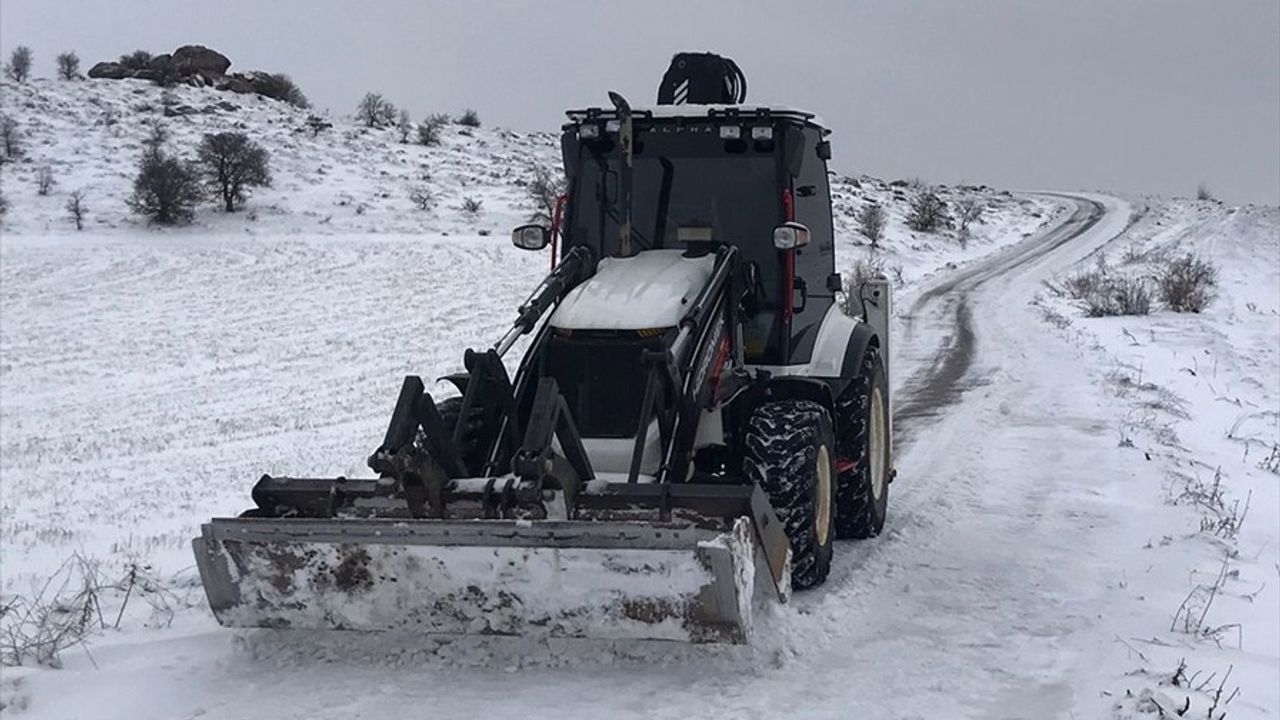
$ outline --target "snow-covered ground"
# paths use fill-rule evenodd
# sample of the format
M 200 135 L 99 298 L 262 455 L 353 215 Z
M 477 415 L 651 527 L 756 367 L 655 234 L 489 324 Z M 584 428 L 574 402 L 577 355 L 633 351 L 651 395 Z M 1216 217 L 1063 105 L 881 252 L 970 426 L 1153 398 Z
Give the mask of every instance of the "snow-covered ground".
M 1280 271 L 1280 209 L 1273 207 L 1228 207 L 1217 203 L 1144 198 L 1132 201 L 1131 225 L 1122 235 L 1058 275 L 1036 300 L 1045 320 L 1090 368 L 1091 380 L 1109 395 L 1109 432 L 1122 457 L 1106 501 L 1138 519 L 1125 534 L 1112 532 L 1109 584 L 1117 598 L 1106 617 L 1118 644 L 1125 644 L 1131 668 L 1103 687 L 1125 710 L 1151 710 L 1150 694 L 1179 709 L 1191 702 L 1187 717 L 1205 717 L 1219 687 L 1240 693 L 1227 708 L 1231 717 L 1275 717 L 1280 711 Z M 1064 279 L 1101 268 L 1109 275 L 1152 279 L 1172 260 L 1191 253 L 1219 268 L 1219 295 L 1202 314 L 1170 312 L 1156 293 L 1152 315 L 1086 319 L 1061 289 Z M 1172 681 L 1181 662 L 1186 662 L 1178 688 Z
M 186 546 L 202 520 L 245 508 L 248 488 L 260 473 L 362 474 L 364 458 L 379 439 L 403 374 L 435 377 L 458 367 L 463 348 L 491 344 L 546 266 L 546 255 L 513 250 L 504 235 L 533 210 L 520 183 L 557 156 L 554 136 L 449 128 L 439 149 L 398 144 L 392 131 L 362 131 L 341 118 L 317 138 L 298 131 L 306 115 L 270 101 L 183 88 L 178 101 L 199 109 L 227 99 L 241 108 L 164 119 L 159 90 L 134 81 L 69 84 L 42 81 L 3 87 L 2 110 L 24 126 L 28 159 L 0 167 L 0 189 L 10 204 L 0 226 L 0 580 L 7 595 L 30 595 L 74 553 L 101 563 L 102 576 L 115 581 L 134 567 L 145 582 L 131 597 L 105 591 L 100 601 L 107 625 L 120 624 L 63 653 L 62 669 L 4 668 L 0 691 L 7 713 L 33 718 L 470 717 L 1141 717 L 1184 656 L 1195 685 L 1233 665 L 1231 717 L 1277 717 L 1280 501 L 1273 461 L 1280 393 L 1280 218 L 1275 208 L 1232 208 L 1178 201 L 1012 195 L 987 189 L 942 189 L 945 199 L 976 196 L 989 208 L 968 239 L 907 231 L 902 220 L 915 189 L 863 177 L 834 183 L 841 269 L 872 256 L 899 279 L 893 382 L 898 404 L 930 409 L 904 421 L 888 530 L 875 541 L 839 544 L 830 582 L 759 619 L 759 636 L 750 648 L 488 640 L 447 642 L 405 637 L 226 631 L 205 609 Z M 178 153 L 211 130 L 242 126 L 269 148 L 276 180 L 233 216 L 205 207 L 193 226 L 157 232 L 129 217 L 123 202 L 149 117 L 163 117 Z M 1113 265 L 1174 244 L 1194 249 L 1222 267 L 1222 296 L 1203 314 L 1091 319 L 1046 287 L 1104 252 Z M 1229 540 L 1199 529 L 1205 508 L 1172 500 L 1220 468 L 1227 503 L 1253 494 L 1241 533 Z M 854 212 L 871 200 L 888 207 L 891 222 L 882 248 L 873 252 L 855 231 Z M 1189 592 L 1197 618 L 1225 556 L 1227 574 L 1196 634 L 1169 628 Z M 77 234 L 62 215 L 66 192 L 89 187 L 90 225 Z M 413 209 L 406 192 L 421 181 L 438 197 L 429 211 Z M 59 182 L 49 197 L 36 194 L 35 172 L 48 163 Z M 466 196 L 484 201 L 478 216 L 460 209 Z M 945 398 L 925 397 L 945 380 Z

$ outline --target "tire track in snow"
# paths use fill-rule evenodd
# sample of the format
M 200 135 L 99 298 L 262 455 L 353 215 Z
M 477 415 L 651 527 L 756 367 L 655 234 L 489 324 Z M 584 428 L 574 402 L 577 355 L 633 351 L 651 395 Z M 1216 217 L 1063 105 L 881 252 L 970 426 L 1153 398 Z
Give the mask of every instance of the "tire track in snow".
M 953 275 L 922 293 L 912 305 L 905 320 L 909 340 L 921 326 L 951 329 L 944 334 L 946 344 L 924 371 L 913 376 L 904 384 L 895 408 L 896 443 L 911 438 L 915 430 L 931 418 L 936 418 L 945 408 L 958 402 L 966 390 L 976 383 L 969 376 L 977 346 L 969 300 L 972 293 L 991 279 L 1044 257 L 1092 229 L 1105 214 L 1104 205 L 1094 200 L 1056 193 L 1078 205 L 1069 218 L 1052 230 Z

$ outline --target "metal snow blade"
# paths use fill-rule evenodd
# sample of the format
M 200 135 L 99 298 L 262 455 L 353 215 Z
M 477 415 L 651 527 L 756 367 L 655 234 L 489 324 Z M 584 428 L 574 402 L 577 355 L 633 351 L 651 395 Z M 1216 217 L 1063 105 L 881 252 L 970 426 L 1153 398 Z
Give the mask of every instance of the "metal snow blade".
M 628 638 L 733 643 L 746 642 L 751 629 L 752 607 L 757 597 L 776 590 L 751 520 L 741 516 L 724 532 L 678 522 L 511 520 L 272 519 L 262 518 L 213 519 L 192 543 L 211 608 L 222 625 L 240 627 L 402 630 L 447 634 L 516 635 L 615 639 Z

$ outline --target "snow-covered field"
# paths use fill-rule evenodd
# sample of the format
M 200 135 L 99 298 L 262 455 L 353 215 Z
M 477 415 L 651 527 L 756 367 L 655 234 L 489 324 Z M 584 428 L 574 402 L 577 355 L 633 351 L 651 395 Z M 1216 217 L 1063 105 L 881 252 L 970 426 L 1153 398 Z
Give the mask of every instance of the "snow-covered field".
M 99 598 L 109 629 L 62 654 L 62 669 L 4 667 L 0 691 L 6 714 L 31 718 L 540 717 L 731 717 L 1056 718 L 1154 717 L 1150 694 L 1178 695 L 1168 682 L 1183 657 L 1192 688 L 1227 672 L 1231 718 L 1280 714 L 1280 481 L 1273 454 L 1280 439 L 1280 211 L 1170 200 L 1094 198 L 1103 214 L 1077 223 L 1084 200 L 944 188 L 944 197 L 977 196 L 989 208 L 969 239 L 908 232 L 901 221 L 914 189 L 863 177 L 835 182 L 840 267 L 874 255 L 899 281 L 893 379 L 899 405 L 921 399 L 947 358 L 967 357 L 947 400 L 905 422 L 887 532 L 875 541 L 840 544 L 830 583 L 759 619 L 759 636 L 750 648 L 483 640 L 448 642 L 399 637 L 227 631 L 216 626 L 203 603 L 186 545 L 205 518 L 237 512 L 260 473 L 358 474 L 383 430 L 403 374 L 437 376 L 459 367 L 462 349 L 492 343 L 546 267 L 546 256 L 511 249 L 505 233 L 533 210 L 520 183 L 557 156 L 554 135 L 449 128 L 439 149 L 398 144 L 392 131 L 363 131 L 340 118 L 318 138 L 299 131 L 306 116 L 271 101 L 178 89 L 178 101 L 199 109 L 229 98 L 240 109 L 164 118 L 159 90 L 135 81 L 67 84 L 38 80 L 20 88 L 4 84 L 3 108 L 26 132 L 27 159 L 0 169 L 8 211 L 0 222 L 0 577 L 6 596 L 31 595 L 74 554 L 94 560 L 113 582 L 135 567 L 140 589 Z M 164 119 L 176 152 L 215 128 L 244 127 L 270 150 L 275 181 L 233 216 L 204 207 L 193 226 L 157 232 L 130 217 L 123 205 L 149 116 Z M 1050 287 L 1077 268 L 1133 260 L 1134 272 L 1181 246 L 1204 255 L 1222 268 L 1221 297 L 1201 316 L 1157 311 L 1147 317 L 1089 319 Z M 1225 504 L 1249 502 L 1248 516 L 1233 538 L 1200 527 L 1213 510 L 1187 501 L 1189 483 L 1211 482 L 1220 468 Z M 855 231 L 851 214 L 871 199 L 890 209 L 884 248 L 872 253 Z M 90 225 L 77 234 L 62 215 L 66 192 L 89 188 Z M 412 208 L 407 190 L 424 182 L 438 199 L 427 212 Z M 35 173 L 47 163 L 59 181 L 50 196 L 36 194 Z M 1195 628 L 1174 616 L 1189 593 Z M 479 215 L 460 209 L 467 196 L 484 201 Z

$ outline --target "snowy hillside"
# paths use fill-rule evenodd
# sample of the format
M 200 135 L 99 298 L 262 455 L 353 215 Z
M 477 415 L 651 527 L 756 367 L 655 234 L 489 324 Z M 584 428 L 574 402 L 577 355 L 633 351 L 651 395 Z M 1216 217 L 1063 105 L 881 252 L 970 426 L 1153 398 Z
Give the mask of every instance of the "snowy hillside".
M 144 231 L 180 236 L 241 234 L 322 236 L 364 234 L 490 234 L 503 236 L 534 211 L 526 189 L 536 167 L 559 167 L 558 127 L 539 134 L 446 125 L 439 146 L 400 143 L 396 128 L 367 129 L 348 118 L 328 118 L 334 127 L 315 134 L 308 127 L 309 112 L 268 98 L 181 86 L 167 91 L 141 80 L 69 82 L 35 79 L 22 85 L 3 80 L 0 110 L 18 122 L 23 154 L 19 161 L 0 166 L 0 189 L 10 206 L 0 225 L 6 236 L 68 234 L 74 230 L 64 207 L 69 192 L 83 189 L 89 210 L 85 232 L 96 237 L 118 237 Z M 955 229 L 938 234 L 912 232 L 903 225 L 910 199 L 922 189 L 866 177 L 837 176 L 832 190 L 843 263 L 872 254 L 857 228 L 856 215 L 868 202 L 882 205 L 890 215 L 882 250 L 875 254 L 886 271 L 911 278 L 942 263 L 980 256 L 1011 236 L 1023 237 L 1046 223 L 1057 204 L 1047 199 L 1018 197 L 988 188 L 938 188 L 943 200 L 972 198 L 984 208 L 983 216 L 970 227 L 970 241 L 960 244 Z M 168 130 L 168 151 L 189 158 L 205 132 L 243 131 L 269 150 L 273 186 L 255 191 L 244 212 L 224 214 L 212 202 L 202 208 L 191 226 L 158 231 L 129 213 L 126 203 L 144 144 L 156 122 Z M 46 196 L 38 193 L 40 171 L 48 166 L 56 183 Z M 410 196 L 423 188 L 433 197 L 429 209 L 419 210 Z M 474 214 L 464 208 L 467 198 L 482 203 Z

